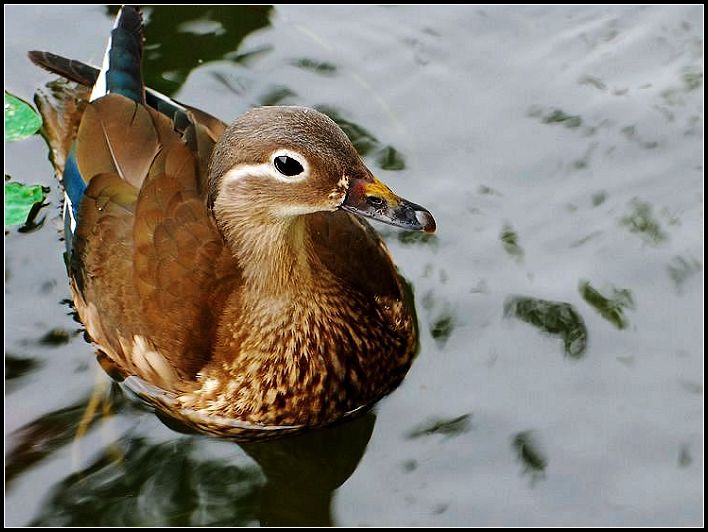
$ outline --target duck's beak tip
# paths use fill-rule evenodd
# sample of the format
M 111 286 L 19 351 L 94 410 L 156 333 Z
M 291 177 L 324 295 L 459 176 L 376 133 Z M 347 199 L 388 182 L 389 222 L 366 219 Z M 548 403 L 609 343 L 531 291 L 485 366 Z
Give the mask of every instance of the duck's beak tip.
M 436 223 L 432 215 L 429 211 L 425 210 L 416 210 L 415 216 L 421 226 L 422 230 L 427 233 L 431 234 L 436 232 Z

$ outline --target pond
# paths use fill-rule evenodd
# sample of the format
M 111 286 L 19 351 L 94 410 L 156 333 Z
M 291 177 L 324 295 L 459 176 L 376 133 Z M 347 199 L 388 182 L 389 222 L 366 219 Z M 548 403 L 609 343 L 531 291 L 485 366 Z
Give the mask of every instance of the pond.
M 147 8 L 145 76 L 149 85 L 229 121 L 255 105 L 294 104 L 323 108 L 344 127 L 371 168 L 400 194 L 429 208 L 438 222 L 438 234 L 427 237 L 376 224 L 415 293 L 421 340 L 419 353 L 403 385 L 365 416 L 335 428 L 265 444 L 243 445 L 171 429 L 151 411 L 129 397 L 102 372 L 72 313 L 59 233 L 61 196 L 41 137 L 6 144 L 5 174 L 17 180 L 51 187 L 39 227 L 26 231 L 5 229 L 5 464 L 7 525 L 222 525 L 295 524 L 378 525 L 551 525 L 661 526 L 702 524 L 703 416 L 703 6 L 433 7 L 158 7 Z M 52 77 L 28 63 L 26 50 L 47 50 L 95 64 L 100 63 L 115 9 L 98 6 L 6 6 L 6 89 L 28 101 Z

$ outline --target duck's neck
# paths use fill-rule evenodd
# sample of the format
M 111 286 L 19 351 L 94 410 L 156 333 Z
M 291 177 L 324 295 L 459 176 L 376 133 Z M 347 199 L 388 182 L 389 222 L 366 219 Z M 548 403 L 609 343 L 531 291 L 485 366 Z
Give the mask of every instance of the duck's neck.
M 227 226 L 222 229 L 232 250 L 242 269 L 244 280 L 244 295 L 251 295 L 257 298 L 272 297 L 292 299 L 311 290 L 313 279 L 313 269 L 316 265 L 317 259 L 312 250 L 312 245 L 305 217 L 301 215 L 274 219 L 253 216 L 231 217 Z

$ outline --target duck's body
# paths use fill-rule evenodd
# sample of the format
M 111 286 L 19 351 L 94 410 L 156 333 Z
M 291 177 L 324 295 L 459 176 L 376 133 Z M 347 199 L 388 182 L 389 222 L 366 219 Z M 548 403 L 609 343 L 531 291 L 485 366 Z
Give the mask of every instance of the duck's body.
M 260 426 L 316 426 L 335 421 L 346 413 L 375 402 L 398 384 L 410 366 L 416 345 L 413 311 L 386 247 L 368 223 L 343 209 L 417 229 L 435 227 L 428 212 L 395 196 L 367 171 L 348 139 L 332 121 L 311 109 L 292 107 L 259 108 L 246 113 L 229 127 L 208 115 L 160 97 L 167 115 L 149 106 L 153 93 L 145 101 L 139 66 L 142 37 L 139 13 L 124 7 L 115 30 L 132 36 L 138 68 L 123 68 L 126 50 L 113 50 L 105 90 L 94 87 L 90 103 L 66 106 L 63 114 L 48 117 L 46 133 L 59 160 L 67 160 L 63 179 L 70 204 L 67 208 L 71 284 L 77 310 L 92 339 L 125 377 L 133 375 L 171 395 L 174 408 Z M 68 76 L 86 83 L 95 74 L 88 68 Z M 66 74 L 66 63 L 48 61 L 45 53 L 42 64 Z M 75 148 L 67 153 L 67 137 L 75 135 Z M 81 121 L 77 132 L 65 125 Z
M 178 393 L 183 406 L 207 413 L 270 425 L 295 425 L 325 422 L 375 399 L 395 386 L 409 368 L 415 341 L 411 316 L 398 276 L 383 244 L 367 223 L 343 211 L 302 215 L 283 221 L 268 220 L 247 211 L 237 229 L 239 236 L 230 247 L 205 207 L 207 201 L 184 145 L 175 143 L 174 152 L 163 149 L 138 189 L 111 170 L 111 158 L 104 158 L 106 168 L 96 168 L 80 206 L 71 269 L 76 307 L 93 340 L 128 375 L 135 375 L 168 391 Z M 102 99 L 112 108 L 134 105 L 118 95 Z M 78 167 L 83 168 L 81 151 L 77 152 Z M 96 150 L 91 150 L 92 163 L 97 164 Z M 158 170 L 164 155 L 165 171 Z

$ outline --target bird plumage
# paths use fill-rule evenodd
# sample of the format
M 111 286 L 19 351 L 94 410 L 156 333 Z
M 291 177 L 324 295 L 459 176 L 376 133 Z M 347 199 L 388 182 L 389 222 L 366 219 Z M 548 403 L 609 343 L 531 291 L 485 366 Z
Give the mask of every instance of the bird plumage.
M 67 194 L 69 272 L 75 304 L 87 331 L 102 353 L 143 395 L 170 414 L 204 430 L 243 433 L 246 429 L 307 427 L 331 423 L 378 400 L 400 382 L 412 362 L 416 341 L 413 307 L 384 243 L 366 222 L 341 208 L 412 228 L 430 230 L 435 224 L 425 209 L 397 197 L 371 175 L 342 131 L 327 117 L 311 109 L 295 107 L 260 108 L 249 111 L 228 127 L 216 118 L 143 87 L 140 60 L 142 49 L 142 23 L 137 8 L 123 7 L 116 23 L 102 71 L 46 52 L 31 52 L 31 60 L 80 84 L 92 84 L 91 92 L 73 85 L 55 86 L 54 98 L 39 99 L 47 136 Z M 303 171 L 294 177 L 278 173 L 273 157 L 291 157 Z M 383 199 L 366 203 L 375 190 Z

